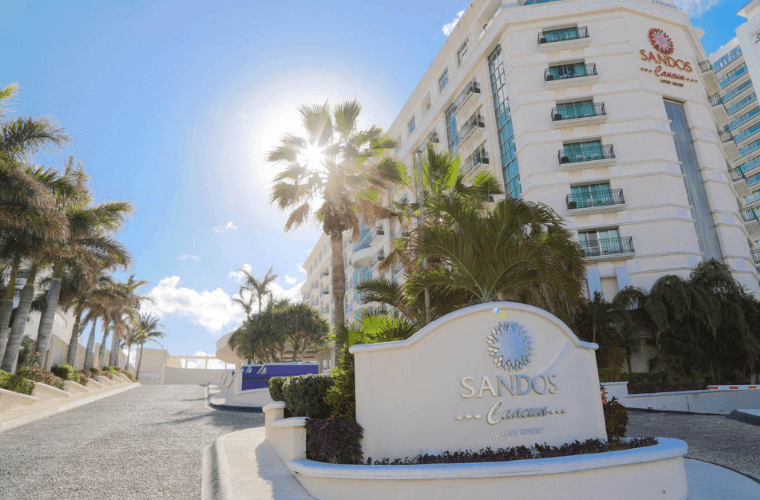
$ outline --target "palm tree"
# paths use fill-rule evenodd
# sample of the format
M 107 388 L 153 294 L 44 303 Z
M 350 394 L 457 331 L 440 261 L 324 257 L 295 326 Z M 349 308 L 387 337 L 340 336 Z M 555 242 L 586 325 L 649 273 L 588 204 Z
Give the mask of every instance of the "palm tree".
M 632 366 L 632 358 L 641 354 L 642 329 L 655 330 L 655 326 L 648 320 L 643 308 L 648 296 L 644 290 L 633 286 L 627 286 L 618 292 L 613 299 L 613 304 L 616 308 L 622 320 L 620 326 L 618 344 L 625 352 L 628 373 L 633 373 Z
M 67 354 L 67 363 L 75 367 L 76 354 L 80 336 L 87 322 L 88 316 L 84 316 L 85 322 L 82 321 L 83 317 L 85 311 L 94 307 L 93 301 L 98 299 L 98 290 L 105 286 L 110 287 L 113 282 L 112 278 L 105 273 L 101 273 L 94 278 L 87 276 L 83 280 L 75 282 L 75 286 L 71 290 L 69 296 L 60 302 L 66 304 L 67 309 L 73 307 L 75 319 Z M 96 318 L 88 318 L 94 321 Z
M 386 159 L 373 166 L 371 159 L 379 157 L 397 144 L 384 136 L 381 128 L 374 126 L 359 131 L 357 121 L 362 108 L 355 99 L 336 105 L 331 113 L 329 104 L 305 106 L 299 108 L 306 137 L 289 134 L 282 138 L 280 145 L 268 154 L 268 161 L 287 165 L 275 178 L 270 201 L 281 210 L 291 211 L 285 226 L 286 231 L 312 220 L 320 224 L 331 240 L 331 253 L 333 296 L 335 304 L 335 325 L 344 324 L 345 272 L 343 262 L 343 232 L 351 230 L 356 238 L 359 233 L 359 216 L 388 211 L 378 204 L 378 189 L 385 188 L 388 182 L 397 182 L 399 178 L 395 162 Z M 322 199 L 322 204 L 315 212 L 312 204 Z
M 287 307 L 283 312 L 285 327 L 287 332 L 286 337 L 293 350 L 291 360 L 296 361 L 300 356 L 310 349 L 318 347 L 326 343 L 330 330 L 328 322 L 322 318 L 317 310 L 307 304 L 301 303 L 297 303 Z
M 119 364 L 119 341 L 126 333 L 129 320 L 136 320 L 139 316 L 138 312 L 141 302 L 150 301 L 150 298 L 136 294 L 137 288 L 147 285 L 147 281 L 134 279 L 132 274 L 124 285 L 126 290 L 125 301 L 117 304 L 111 312 L 110 319 L 113 326 L 113 332 L 109 362 L 109 366 L 115 366 Z
M 530 304 L 547 310 L 562 318 L 567 318 L 580 307 L 584 268 L 583 254 L 566 229 L 562 220 L 553 210 L 545 205 L 510 198 L 497 202 L 493 207 L 484 209 L 456 198 L 438 201 L 436 209 L 440 215 L 441 224 L 430 223 L 420 226 L 410 238 L 409 248 L 418 262 L 425 258 L 435 258 L 429 270 L 419 270 L 412 274 L 404 286 L 408 294 L 419 294 L 427 287 L 440 287 L 448 293 L 464 293 L 467 298 L 460 306 L 499 300 L 507 300 Z
M 87 178 L 81 166 L 70 157 L 64 171 L 64 176 L 71 179 L 71 183 L 77 186 L 77 196 L 62 198 L 58 204 L 58 208 L 69 220 L 70 234 L 64 245 L 49 246 L 46 259 L 53 264 L 53 273 L 47 297 L 47 302 L 40 321 L 36 349 L 36 361 L 41 367 L 48 347 L 55 314 L 58 308 L 62 279 L 65 272 L 94 275 L 99 272 L 119 265 L 126 268 L 131 259 L 127 250 L 107 234 L 122 227 L 125 216 L 133 210 L 132 204 L 124 202 L 105 203 L 92 207 L 87 206 L 92 196 L 86 186 Z M 79 331 L 74 331 L 72 335 L 78 337 Z
M 256 297 L 258 304 L 258 312 L 262 312 L 262 300 L 268 295 L 271 302 L 272 294 L 270 290 L 270 285 L 278 279 L 277 275 L 273 274 L 273 268 L 270 268 L 263 279 L 259 280 L 251 273 L 244 269 L 239 270 L 244 274 L 245 280 L 244 284 L 240 286 L 239 294 L 241 299 L 234 298 L 234 301 L 242 305 L 246 310 L 246 302 L 243 300 L 244 292 L 250 292 L 251 298 Z M 247 316 L 250 316 L 250 299 L 247 310 Z
M 138 322 L 136 326 L 136 336 L 135 341 L 140 347 L 140 355 L 136 370 L 136 374 L 135 378 L 139 380 L 139 375 L 143 353 L 144 344 L 149 341 L 154 342 L 161 345 L 156 339 L 165 337 L 165 332 L 158 331 L 163 327 L 157 318 L 149 314 L 141 314 Z
M 92 322 L 91 328 L 86 347 L 85 354 L 84 369 L 89 370 L 93 364 L 96 326 L 98 319 L 104 320 L 104 335 L 101 344 L 101 350 L 99 359 L 103 359 L 105 348 L 105 340 L 108 333 L 108 323 L 107 319 L 110 311 L 113 307 L 113 302 L 126 300 L 126 292 L 123 286 L 112 281 L 105 283 L 99 283 L 93 291 L 87 296 L 87 306 L 89 310 L 84 323 Z

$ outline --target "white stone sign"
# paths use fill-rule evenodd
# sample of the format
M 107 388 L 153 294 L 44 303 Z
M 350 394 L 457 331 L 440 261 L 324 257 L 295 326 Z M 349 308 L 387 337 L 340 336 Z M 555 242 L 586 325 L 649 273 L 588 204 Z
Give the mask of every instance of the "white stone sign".
M 541 309 L 517 303 L 491 303 L 470 307 L 448 315 L 432 323 L 405 341 L 350 347 L 355 356 L 357 421 L 364 429 L 363 454 L 374 459 L 411 457 L 424 452 L 493 449 L 540 443 L 555 445 L 592 438 L 607 439 L 594 350 L 598 345 L 580 341 L 561 320 Z

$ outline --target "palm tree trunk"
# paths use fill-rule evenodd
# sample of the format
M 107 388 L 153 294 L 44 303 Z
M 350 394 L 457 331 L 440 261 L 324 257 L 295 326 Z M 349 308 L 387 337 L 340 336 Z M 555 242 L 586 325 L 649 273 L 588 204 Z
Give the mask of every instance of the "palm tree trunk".
M 26 324 L 30 311 L 32 301 L 34 297 L 36 275 L 38 266 L 35 262 L 31 267 L 30 272 L 25 285 L 22 290 L 19 303 L 8 340 L 2 363 L 0 369 L 11 373 L 15 372 L 17 362 L 18 354 Z
M 99 368 L 106 366 L 105 361 L 105 353 L 106 349 L 105 344 L 109 332 L 108 328 L 104 328 L 104 332 L 99 351 L 98 362 Z M 106 326 L 108 325 L 103 325 Z
M 46 304 L 42 314 L 38 330 L 35 352 L 35 359 L 38 366 L 42 367 L 45 355 L 48 349 L 54 321 L 58 306 L 63 272 L 63 265 L 59 262 L 55 266 L 49 289 L 46 298 Z M 75 333 L 72 330 L 72 339 Z
M 93 352 L 95 340 L 95 331 L 98 318 L 94 316 L 89 337 L 88 338 L 87 346 L 85 354 L 85 359 L 83 369 L 88 370 L 92 367 L 92 362 Z
M 120 333 L 120 329 L 115 328 L 114 333 L 112 337 L 112 341 L 109 362 L 109 366 L 117 366 L 119 363 L 118 355 L 119 353 L 119 341 L 121 337 Z
M 77 312 L 74 325 L 72 331 L 72 333 L 68 348 L 67 357 L 67 363 L 73 367 L 75 367 L 76 359 L 76 355 L 78 348 L 80 335 L 84 325 L 81 325 L 81 316 L 83 311 L 77 307 Z
M 627 365 L 628 369 L 628 373 L 630 374 L 634 373 L 632 371 L 631 354 L 627 352 L 626 355 Z
M 345 324 L 344 307 L 345 285 L 345 275 L 343 253 L 343 233 L 339 231 L 330 235 L 332 257 L 331 255 L 333 295 L 335 301 L 334 320 L 334 324 L 336 328 Z
M 11 268 L 11 273 L 6 294 L 0 303 L 0 362 L 2 361 L 9 335 L 11 330 L 10 321 L 13 309 L 13 300 L 15 293 L 15 287 L 18 270 L 18 263 L 14 262 Z
M 140 345 L 140 356 L 138 361 L 138 365 L 137 365 L 135 378 L 139 381 L 139 375 L 143 353 L 144 343 Z
M 128 370 L 130 354 L 131 350 L 131 342 L 128 342 L 127 345 L 127 350 L 126 361 L 124 369 L 126 371 Z

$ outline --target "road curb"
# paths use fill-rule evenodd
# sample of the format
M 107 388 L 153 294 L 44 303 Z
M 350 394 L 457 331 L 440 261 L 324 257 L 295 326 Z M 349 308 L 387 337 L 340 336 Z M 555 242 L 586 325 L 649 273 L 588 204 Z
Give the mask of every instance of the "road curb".
M 204 449 L 202 467 L 202 483 L 201 500 L 234 500 L 231 480 L 229 476 L 227 460 L 223 441 L 226 436 L 221 436 Z
M 31 413 L 9 420 L 0 423 L 0 433 L 57 414 L 95 401 L 133 389 L 141 385 L 138 381 L 129 385 L 87 396 L 83 398 L 70 402 L 58 405 L 36 412 Z

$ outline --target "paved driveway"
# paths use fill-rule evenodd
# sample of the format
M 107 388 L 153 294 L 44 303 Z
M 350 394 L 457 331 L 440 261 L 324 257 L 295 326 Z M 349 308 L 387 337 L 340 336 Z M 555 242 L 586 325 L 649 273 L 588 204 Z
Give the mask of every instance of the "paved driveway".
M 204 388 L 199 386 L 142 386 L 5 432 L 0 435 L 0 500 L 29 500 L 184 499 L 200 499 L 201 485 L 202 450 L 219 436 L 236 430 L 263 425 L 263 415 L 209 410 L 204 407 Z
M 689 446 L 688 457 L 724 466 L 752 477 L 760 482 L 760 426 L 741 423 L 722 416 L 712 415 L 692 415 L 629 410 L 629 420 L 628 435 L 633 437 L 644 436 L 656 436 L 677 438 L 686 442 Z

